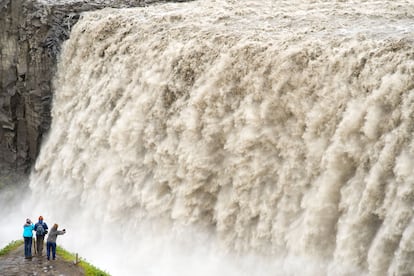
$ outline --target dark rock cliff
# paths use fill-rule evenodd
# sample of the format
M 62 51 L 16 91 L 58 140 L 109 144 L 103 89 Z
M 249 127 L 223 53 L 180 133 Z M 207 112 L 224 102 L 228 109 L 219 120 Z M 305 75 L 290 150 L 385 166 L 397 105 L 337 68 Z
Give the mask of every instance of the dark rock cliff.
M 78 0 L 69 1 L 57 0 L 42 1 L 24 0 L 0 0 L 0 183 L 12 175 L 27 175 L 36 158 L 43 137 L 47 132 L 51 122 L 50 112 L 53 93 L 51 83 L 56 70 L 56 62 L 62 42 L 69 37 L 71 28 L 79 18 L 81 12 L 94 10 L 106 7 L 137 7 L 164 1 L 126 0 L 113 0 L 109 1 L 95 0 L 84 1 Z

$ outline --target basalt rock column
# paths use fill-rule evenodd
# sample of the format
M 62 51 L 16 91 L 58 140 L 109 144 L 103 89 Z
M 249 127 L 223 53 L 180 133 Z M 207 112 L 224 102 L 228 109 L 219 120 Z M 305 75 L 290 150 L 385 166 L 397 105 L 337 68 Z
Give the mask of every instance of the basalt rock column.
M 11 175 L 27 175 L 38 153 L 42 138 L 49 128 L 51 119 L 50 113 L 53 91 L 51 80 L 55 74 L 56 62 L 59 55 L 62 42 L 69 37 L 70 31 L 82 12 L 109 7 L 127 7 L 142 6 L 158 2 L 141 0 L 133 1 L 94 1 L 64 1 L 56 0 L 52 1 L 0 0 L 0 183 L 13 182 Z

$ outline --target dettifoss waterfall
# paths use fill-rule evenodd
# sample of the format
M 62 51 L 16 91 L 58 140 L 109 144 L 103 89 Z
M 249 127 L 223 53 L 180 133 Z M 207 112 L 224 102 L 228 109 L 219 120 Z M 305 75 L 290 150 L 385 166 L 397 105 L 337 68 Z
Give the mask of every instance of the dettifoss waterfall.
M 235 275 L 414 275 L 414 3 L 410 1 L 329 1 L 207 0 L 127 9 L 108 9 L 84 13 L 63 46 L 54 83 L 53 121 L 31 176 L 30 185 L 34 198 L 44 198 L 36 207 L 37 212 L 68 229 L 68 234 L 58 239 L 58 243 L 79 254 L 114 275 Z

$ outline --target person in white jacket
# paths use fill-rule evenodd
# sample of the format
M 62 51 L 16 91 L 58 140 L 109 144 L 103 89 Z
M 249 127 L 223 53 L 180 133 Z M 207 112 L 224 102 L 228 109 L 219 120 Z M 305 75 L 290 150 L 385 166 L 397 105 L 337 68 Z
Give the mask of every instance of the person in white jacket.
M 52 259 L 55 260 L 56 258 L 56 243 L 57 237 L 58 235 L 62 235 L 66 233 L 66 231 L 64 228 L 62 231 L 58 230 L 58 224 L 54 224 L 49 233 L 48 232 L 47 244 L 46 242 L 47 252 L 47 260 L 50 260 L 50 251 L 52 251 Z

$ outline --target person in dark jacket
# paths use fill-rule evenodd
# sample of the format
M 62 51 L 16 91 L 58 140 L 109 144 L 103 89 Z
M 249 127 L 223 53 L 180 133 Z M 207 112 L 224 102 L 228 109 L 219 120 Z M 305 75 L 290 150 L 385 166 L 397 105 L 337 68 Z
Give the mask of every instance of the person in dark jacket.
M 48 228 L 47 224 L 43 221 L 43 217 L 41 216 L 39 216 L 39 221 L 35 224 L 34 229 L 36 232 L 36 248 L 37 254 L 38 256 L 42 256 L 42 252 L 44 243 L 44 238 L 47 233 Z
M 24 249 L 25 258 L 28 259 L 32 258 L 31 248 L 32 246 L 32 241 L 34 226 L 30 219 L 28 218 L 27 217 L 26 222 L 23 226 Z
M 66 230 L 64 229 L 61 231 L 57 230 L 58 228 L 58 224 L 54 224 L 50 231 L 48 235 L 46 246 L 47 252 L 47 260 L 50 260 L 50 251 L 52 251 L 52 257 L 54 261 L 56 257 L 56 243 L 57 237 L 58 235 L 62 235 L 66 233 Z

